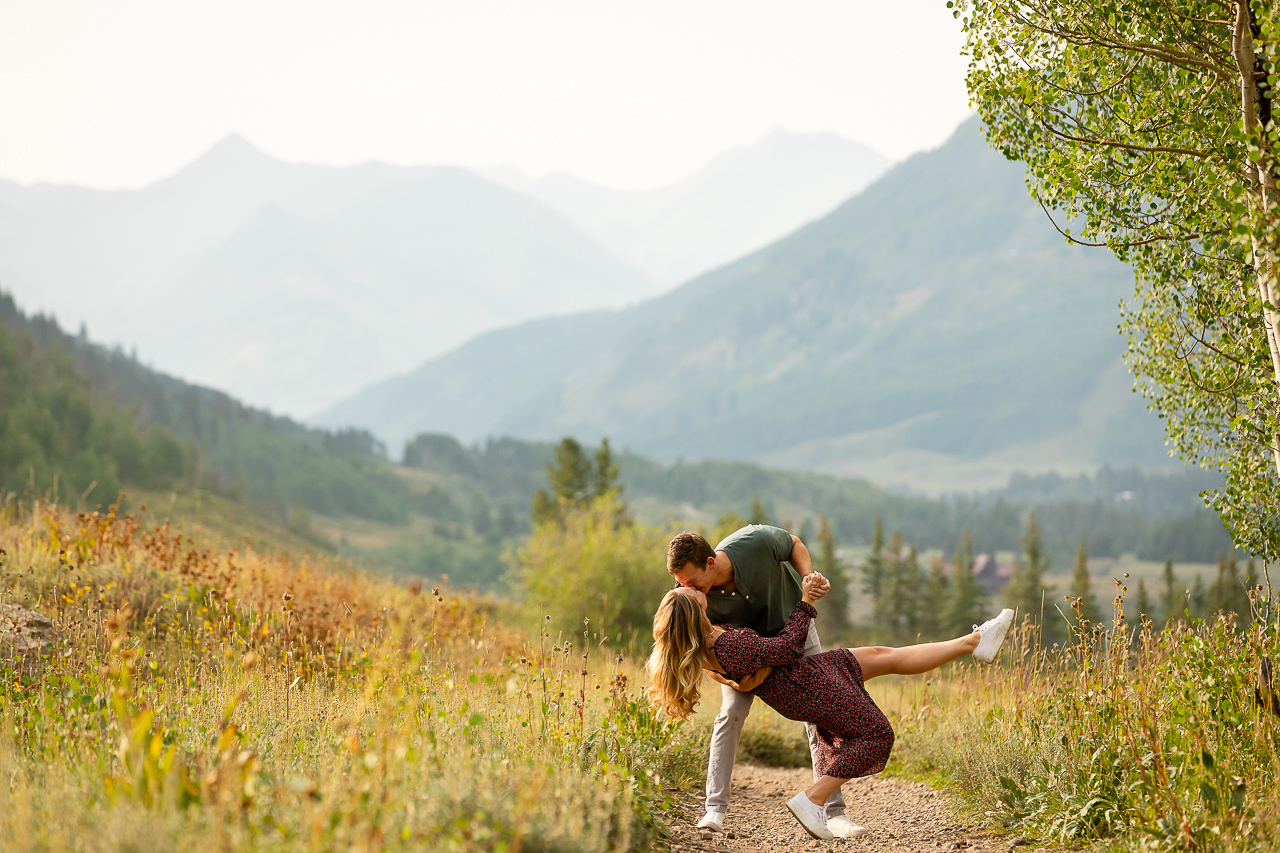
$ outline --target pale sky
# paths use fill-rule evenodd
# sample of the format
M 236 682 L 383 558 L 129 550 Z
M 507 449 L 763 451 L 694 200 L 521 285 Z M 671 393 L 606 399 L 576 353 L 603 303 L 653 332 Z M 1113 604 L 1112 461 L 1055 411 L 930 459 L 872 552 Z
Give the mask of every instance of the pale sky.
M 399 164 L 511 165 L 534 176 L 560 169 L 609 186 L 639 189 L 678 180 L 727 148 L 753 142 L 778 125 L 793 131 L 835 131 L 896 159 L 941 143 L 968 114 L 960 29 L 943 0 L 582 0 L 459 0 L 448 2 L 294 0 L 102 2 L 0 0 L 0 178 L 136 188 L 172 173 L 233 131 L 280 159 L 344 165 L 376 159 Z

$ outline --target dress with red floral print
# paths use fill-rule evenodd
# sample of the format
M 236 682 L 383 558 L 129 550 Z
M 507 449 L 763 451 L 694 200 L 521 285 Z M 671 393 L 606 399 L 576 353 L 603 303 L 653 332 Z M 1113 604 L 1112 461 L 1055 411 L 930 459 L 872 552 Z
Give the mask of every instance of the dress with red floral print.
M 820 743 L 817 753 L 817 773 L 840 778 L 855 778 L 883 771 L 894 742 L 894 733 L 888 720 L 865 691 L 860 665 L 850 649 L 837 649 L 804 658 L 803 654 L 809 623 L 817 614 L 811 605 L 802 601 L 776 637 L 761 637 L 749 628 L 726 627 L 712 648 L 727 678 L 738 682 L 764 667 L 773 667 L 769 676 L 751 692 L 788 719 L 814 724 Z

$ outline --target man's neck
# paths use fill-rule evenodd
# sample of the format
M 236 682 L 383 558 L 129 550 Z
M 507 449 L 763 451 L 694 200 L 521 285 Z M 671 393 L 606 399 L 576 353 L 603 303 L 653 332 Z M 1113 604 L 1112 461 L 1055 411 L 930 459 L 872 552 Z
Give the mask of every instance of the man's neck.
M 717 551 L 715 557 L 715 576 L 713 588 L 730 590 L 735 589 L 733 567 L 728 555 L 723 551 Z

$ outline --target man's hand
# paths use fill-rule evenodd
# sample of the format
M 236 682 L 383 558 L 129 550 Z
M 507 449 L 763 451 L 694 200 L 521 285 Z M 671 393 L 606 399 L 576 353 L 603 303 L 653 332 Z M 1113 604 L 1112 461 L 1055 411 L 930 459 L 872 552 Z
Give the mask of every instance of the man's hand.
M 762 683 L 773 670 L 770 666 L 757 671 L 740 682 L 736 682 L 728 679 L 721 674 L 712 670 L 704 670 L 714 680 L 741 692 L 749 692 Z
M 802 599 L 808 603 L 812 604 L 826 595 L 830 590 L 831 584 L 821 573 L 811 572 L 802 578 Z
M 738 682 L 730 680 L 720 673 L 713 670 L 705 669 L 706 674 L 710 676 L 714 680 L 720 683 L 731 687 L 736 690 L 740 690 Z
M 748 692 L 759 686 L 768 677 L 772 670 L 772 667 L 766 667 L 758 670 L 754 673 L 741 681 L 737 689 L 743 692 Z

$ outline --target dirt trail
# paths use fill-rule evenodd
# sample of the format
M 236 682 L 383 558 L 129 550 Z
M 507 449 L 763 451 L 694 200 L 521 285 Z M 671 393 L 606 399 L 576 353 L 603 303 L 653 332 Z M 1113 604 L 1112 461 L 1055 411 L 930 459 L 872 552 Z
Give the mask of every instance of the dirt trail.
M 790 853 L 797 850 L 844 849 L 851 851 L 896 850 L 929 853 L 956 850 L 1010 850 L 1011 840 L 995 837 L 981 826 L 964 825 L 952 814 L 943 795 L 925 785 L 889 778 L 869 777 L 850 781 L 843 787 L 849 817 L 870 831 L 859 838 L 820 841 L 810 838 L 785 808 L 786 800 L 813 781 L 809 769 L 780 769 L 738 764 L 734 771 L 732 796 L 724 832 L 709 835 L 693 826 L 703 813 L 701 798 L 690 795 L 681 802 L 687 820 L 672 827 L 671 846 L 672 852 L 713 851 L 723 853 Z

